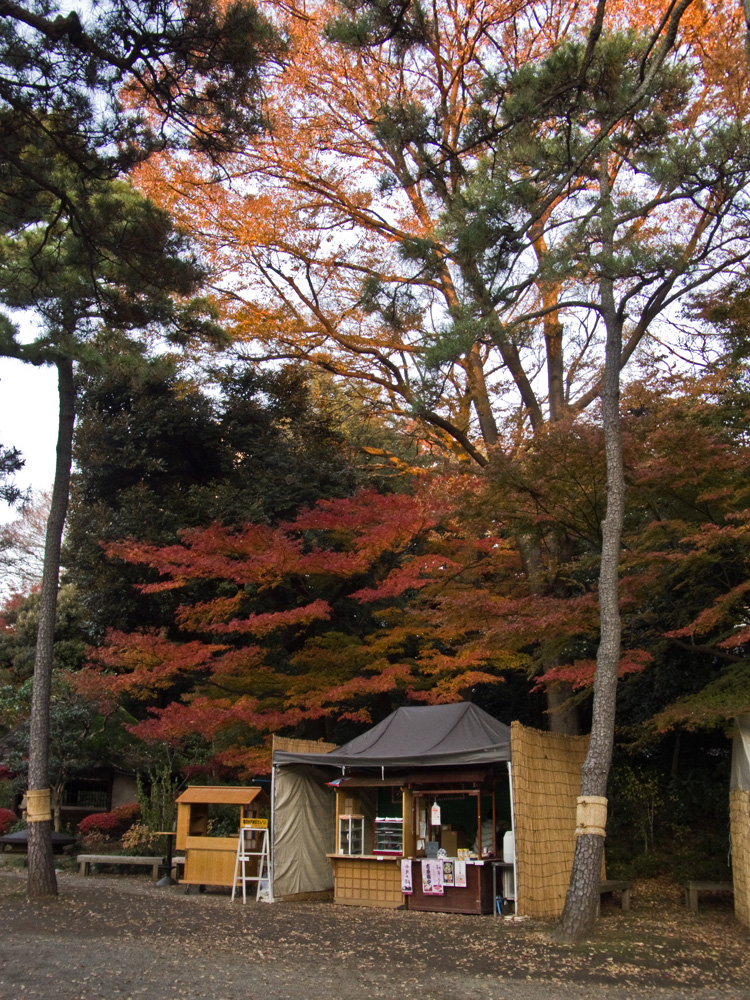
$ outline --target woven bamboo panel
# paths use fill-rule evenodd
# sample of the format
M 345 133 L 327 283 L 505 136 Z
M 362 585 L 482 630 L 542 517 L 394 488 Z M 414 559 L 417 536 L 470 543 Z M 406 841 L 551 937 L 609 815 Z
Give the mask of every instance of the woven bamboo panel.
M 272 738 L 272 751 L 280 751 L 296 753 L 327 753 L 339 748 L 336 744 L 320 741 L 304 740 L 277 736 L 275 733 Z
M 750 926 L 750 790 L 735 790 L 730 793 L 730 820 L 732 851 L 732 863 L 735 907 L 735 914 L 738 920 L 746 926 Z
M 334 902 L 341 904 L 387 908 L 395 908 L 402 905 L 400 866 L 393 862 L 365 859 L 333 858 L 332 862 L 335 870 L 335 887 Z
M 511 727 L 511 741 L 517 877 L 517 913 L 536 918 L 556 918 L 562 913 L 575 851 L 576 800 L 580 790 L 580 776 L 588 745 L 588 737 L 574 737 L 542 732 L 524 727 L 515 721 Z

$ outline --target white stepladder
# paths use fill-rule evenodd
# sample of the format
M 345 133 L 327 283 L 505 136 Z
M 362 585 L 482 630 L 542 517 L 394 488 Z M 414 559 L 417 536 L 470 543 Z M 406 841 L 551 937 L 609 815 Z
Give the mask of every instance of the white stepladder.
M 243 903 L 246 903 L 246 887 L 248 882 L 256 882 L 256 901 L 266 900 L 270 901 L 270 885 L 268 823 L 267 819 L 250 818 L 243 820 L 239 833 L 231 899 L 234 900 L 238 883 L 241 883 Z M 257 874 L 248 875 L 248 865 L 257 858 Z

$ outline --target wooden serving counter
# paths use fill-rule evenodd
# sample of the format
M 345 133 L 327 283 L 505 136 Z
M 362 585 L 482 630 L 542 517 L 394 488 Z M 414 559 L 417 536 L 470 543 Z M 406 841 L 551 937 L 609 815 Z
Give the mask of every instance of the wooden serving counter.
M 442 912 L 481 915 L 493 913 L 494 907 L 492 864 L 488 861 L 468 861 L 466 867 L 466 887 L 445 887 L 443 895 L 427 896 L 422 892 L 421 859 L 412 859 L 412 874 L 413 894 L 404 895 L 401 890 L 401 858 L 390 858 L 367 855 L 327 855 L 334 870 L 334 902 L 346 905 L 369 906 L 394 909 L 403 906 L 416 911 Z
M 476 861 L 468 860 L 466 866 L 466 887 L 445 886 L 443 895 L 425 895 L 422 890 L 421 859 L 412 860 L 412 875 L 413 893 L 404 897 L 408 909 L 420 911 L 455 913 L 480 915 L 493 913 L 494 907 L 492 871 L 492 864 L 486 860 Z
M 188 836 L 185 840 L 186 859 L 185 872 L 180 882 L 185 885 L 232 886 L 237 852 L 237 838 L 198 836 Z
M 401 891 L 401 859 L 364 855 L 327 855 L 334 870 L 334 902 L 347 905 L 368 906 L 384 908 L 397 908 L 404 905 L 404 897 Z

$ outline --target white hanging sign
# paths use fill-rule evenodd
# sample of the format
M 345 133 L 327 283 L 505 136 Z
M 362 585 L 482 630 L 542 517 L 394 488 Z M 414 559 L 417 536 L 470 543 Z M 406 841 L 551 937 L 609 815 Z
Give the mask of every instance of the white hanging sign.
M 401 892 L 404 894 L 413 894 L 412 871 L 412 863 L 411 859 L 401 859 Z
M 466 888 L 467 884 L 466 863 L 464 859 L 454 861 L 454 883 L 456 887 Z
M 434 802 L 431 808 L 431 826 L 441 826 L 441 809 L 437 802 Z

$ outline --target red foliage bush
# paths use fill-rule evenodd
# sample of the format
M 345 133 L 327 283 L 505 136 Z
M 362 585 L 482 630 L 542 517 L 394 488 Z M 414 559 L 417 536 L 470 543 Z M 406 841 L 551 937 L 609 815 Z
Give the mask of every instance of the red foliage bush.
M 7 808 L 0 808 L 0 835 L 4 835 L 18 820 L 18 818 L 12 810 Z
M 94 833 L 107 834 L 123 833 L 140 815 L 140 805 L 135 802 L 121 805 L 109 812 L 91 814 L 83 819 L 78 826 L 78 832 L 83 836 Z
M 140 804 L 137 802 L 126 803 L 116 807 L 112 811 L 112 815 L 116 816 L 120 822 L 124 827 L 128 827 L 140 818 Z
M 117 817 L 111 812 L 92 814 L 84 818 L 79 824 L 78 829 L 80 834 L 84 835 L 96 831 L 103 833 L 110 833 L 119 828 L 121 824 Z

